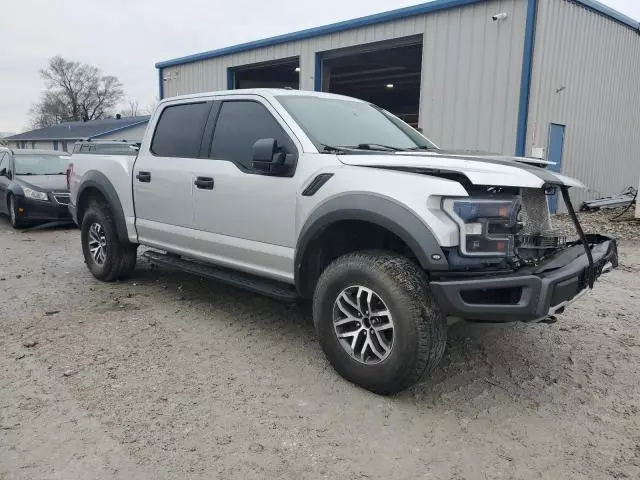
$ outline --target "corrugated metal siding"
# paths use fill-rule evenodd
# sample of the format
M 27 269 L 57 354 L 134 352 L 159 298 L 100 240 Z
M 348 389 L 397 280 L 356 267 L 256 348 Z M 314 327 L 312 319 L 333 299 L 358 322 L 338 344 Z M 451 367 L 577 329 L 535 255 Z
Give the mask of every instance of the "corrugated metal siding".
M 584 182 L 590 189 L 571 192 L 575 203 L 591 198 L 616 193 L 627 186 L 636 186 L 640 173 L 640 36 L 631 29 L 583 7 L 565 0 L 539 0 L 531 96 L 527 135 L 527 154 L 535 147 L 547 148 L 549 122 L 566 125 L 563 172 Z
M 518 108 L 527 2 L 523 0 L 485 2 L 463 8 L 444 11 L 426 17 L 426 22 L 423 57 L 421 123 L 425 131 L 442 147 L 476 149 L 509 154 L 514 154 L 516 140 Z M 490 17 L 501 12 L 505 12 L 509 15 L 506 21 L 494 22 Z
M 423 35 L 423 62 L 420 123 L 427 135 L 440 145 L 449 148 L 476 149 L 512 154 L 515 149 L 519 92 L 527 0 L 493 0 L 472 5 L 349 30 L 211 59 L 165 68 L 162 73 L 165 98 L 183 94 L 227 89 L 227 68 L 299 56 L 301 70 L 300 89 L 314 90 L 315 54 L 320 52 L 415 35 Z M 491 16 L 500 12 L 508 12 L 508 20 L 493 23 Z

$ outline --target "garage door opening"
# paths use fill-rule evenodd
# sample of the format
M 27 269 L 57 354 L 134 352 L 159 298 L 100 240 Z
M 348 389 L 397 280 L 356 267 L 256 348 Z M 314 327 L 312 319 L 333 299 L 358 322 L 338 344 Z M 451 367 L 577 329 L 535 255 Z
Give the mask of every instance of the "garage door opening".
M 322 55 L 322 91 L 346 95 L 366 100 L 382 107 L 393 113 L 414 127 L 418 128 L 422 59 L 422 37 L 412 37 L 401 41 L 387 42 L 371 45 L 363 49 L 328 52 Z
M 280 61 L 258 64 L 254 64 L 244 67 L 237 67 L 229 70 L 229 89 L 254 88 L 288 88 L 299 89 L 299 77 L 300 73 L 299 62 L 299 58 L 296 57 Z

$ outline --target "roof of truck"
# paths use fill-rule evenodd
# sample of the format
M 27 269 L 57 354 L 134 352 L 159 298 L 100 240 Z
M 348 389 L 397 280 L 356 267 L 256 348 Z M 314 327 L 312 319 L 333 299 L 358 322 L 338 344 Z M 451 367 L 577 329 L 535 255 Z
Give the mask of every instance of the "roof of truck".
M 236 95 L 247 95 L 252 94 L 265 97 L 286 96 L 310 96 L 326 98 L 349 100 L 357 102 L 364 102 L 355 98 L 331 93 L 311 91 L 291 89 L 265 88 L 253 88 L 251 89 L 240 89 L 217 91 L 204 92 L 171 97 L 163 99 L 160 103 L 165 103 L 185 99 L 194 99 L 211 97 L 221 95 L 229 96 Z

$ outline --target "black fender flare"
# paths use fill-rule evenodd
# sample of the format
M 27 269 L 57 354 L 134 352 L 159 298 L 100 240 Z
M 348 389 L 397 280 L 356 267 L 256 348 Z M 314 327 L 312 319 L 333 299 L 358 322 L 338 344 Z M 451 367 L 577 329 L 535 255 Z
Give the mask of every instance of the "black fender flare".
M 424 222 L 414 213 L 402 205 L 390 198 L 368 193 L 348 193 L 331 198 L 317 206 L 310 214 L 301 230 L 296 247 L 294 265 L 296 287 L 302 292 L 304 288 L 304 281 L 302 271 L 309 246 L 325 229 L 335 222 L 345 220 L 360 220 L 379 225 L 393 233 L 407 244 L 416 256 L 421 267 L 427 271 L 439 271 L 448 270 L 449 266 L 445 256 L 434 234 Z
M 116 190 L 108 178 L 99 171 L 91 170 L 83 176 L 77 196 L 75 212 L 72 211 L 75 223 L 81 226 L 82 221 L 80 207 L 80 200 L 87 189 L 91 188 L 100 192 L 107 201 L 112 212 L 118 237 L 121 242 L 129 242 L 124 212 Z

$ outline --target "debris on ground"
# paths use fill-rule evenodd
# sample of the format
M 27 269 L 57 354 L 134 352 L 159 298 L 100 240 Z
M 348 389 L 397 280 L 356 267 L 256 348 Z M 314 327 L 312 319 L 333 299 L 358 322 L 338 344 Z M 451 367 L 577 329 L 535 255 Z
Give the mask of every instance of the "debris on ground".
M 36 346 L 39 343 L 35 340 L 27 340 L 23 342 L 23 346 L 27 348 L 31 348 Z
M 614 218 L 623 211 L 625 207 L 620 207 L 615 209 L 606 209 L 590 212 L 578 212 L 576 213 L 585 233 L 599 233 L 611 236 L 619 240 L 640 240 L 640 221 L 633 217 L 634 212 L 632 210 L 626 211 L 622 217 Z M 555 229 L 559 230 L 560 234 L 565 235 L 569 241 L 578 237 L 574 225 L 568 214 L 559 214 L 552 216 L 552 222 Z
M 622 207 L 626 207 L 635 202 L 638 191 L 633 187 L 628 187 L 618 194 L 613 196 L 603 197 L 593 200 L 583 202 L 580 208 L 580 211 L 589 211 Z

